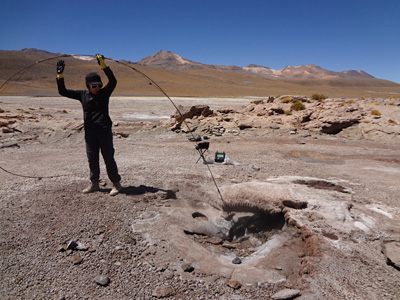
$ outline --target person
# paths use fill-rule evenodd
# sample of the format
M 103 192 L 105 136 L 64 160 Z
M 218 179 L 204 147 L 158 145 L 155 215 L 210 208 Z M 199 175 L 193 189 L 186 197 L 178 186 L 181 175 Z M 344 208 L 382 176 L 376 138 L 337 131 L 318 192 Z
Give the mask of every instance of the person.
M 113 185 L 109 195 L 114 196 L 116 195 L 123 189 L 120 183 L 121 177 L 118 172 L 118 168 L 114 156 L 115 150 L 113 146 L 112 125 L 112 121 L 109 115 L 109 105 L 110 97 L 117 84 L 117 81 L 111 69 L 104 63 L 104 55 L 96 54 L 98 63 L 108 79 L 108 83 L 104 88 L 100 76 L 96 73 L 88 73 L 85 78 L 87 90 L 70 90 L 65 88 L 64 76 L 65 62 L 61 60 L 57 62 L 57 79 L 58 93 L 62 96 L 75 99 L 81 102 L 83 110 L 86 151 L 90 172 L 90 178 L 91 184 L 81 192 L 86 193 L 91 193 L 100 190 L 99 182 L 100 176 L 100 169 L 99 152 L 101 151 L 105 163 L 108 176 Z

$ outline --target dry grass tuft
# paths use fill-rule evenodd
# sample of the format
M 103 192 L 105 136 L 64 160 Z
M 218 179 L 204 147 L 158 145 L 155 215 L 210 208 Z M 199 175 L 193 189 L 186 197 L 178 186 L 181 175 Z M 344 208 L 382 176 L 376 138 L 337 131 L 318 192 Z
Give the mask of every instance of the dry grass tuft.
M 373 110 L 369 113 L 372 115 L 378 116 L 383 115 L 377 110 Z
M 305 109 L 305 105 L 300 101 L 298 101 L 296 102 L 291 105 L 291 109 L 295 111 L 305 110 L 303 109 Z

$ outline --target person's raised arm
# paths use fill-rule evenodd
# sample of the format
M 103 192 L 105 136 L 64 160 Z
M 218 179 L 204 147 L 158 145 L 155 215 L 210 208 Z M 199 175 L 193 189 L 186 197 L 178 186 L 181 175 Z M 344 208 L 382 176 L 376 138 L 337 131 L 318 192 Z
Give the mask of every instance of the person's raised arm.
M 65 67 L 65 63 L 62 59 L 57 62 L 57 81 L 58 91 L 60 95 L 65 97 L 72 98 L 78 100 L 82 99 L 81 98 L 81 94 L 83 94 L 79 91 L 71 90 L 67 90 L 65 86 L 64 77 L 63 72 L 64 74 Z
M 107 92 L 111 95 L 117 84 L 117 81 L 113 73 L 109 67 L 105 64 L 104 60 L 104 56 L 100 54 L 96 54 L 97 61 L 101 68 L 103 70 L 107 77 L 109 82 L 108 83 L 104 88 Z

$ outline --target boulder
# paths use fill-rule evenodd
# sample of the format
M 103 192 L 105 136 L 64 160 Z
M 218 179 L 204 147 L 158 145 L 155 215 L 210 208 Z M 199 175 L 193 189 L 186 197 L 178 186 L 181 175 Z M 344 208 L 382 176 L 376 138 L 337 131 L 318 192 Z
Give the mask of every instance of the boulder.
M 176 109 L 175 113 L 170 117 L 175 118 L 178 123 L 182 123 L 185 119 L 191 119 L 196 116 L 200 116 L 207 117 L 213 114 L 214 113 L 210 108 L 209 106 L 205 105 L 186 106 L 186 107 L 179 105 L 178 107 L 179 111 L 177 110 Z
M 400 242 L 392 241 L 394 242 L 388 242 L 383 244 L 383 251 L 382 251 L 385 255 L 387 260 L 387 264 L 391 265 L 397 269 L 400 270 Z

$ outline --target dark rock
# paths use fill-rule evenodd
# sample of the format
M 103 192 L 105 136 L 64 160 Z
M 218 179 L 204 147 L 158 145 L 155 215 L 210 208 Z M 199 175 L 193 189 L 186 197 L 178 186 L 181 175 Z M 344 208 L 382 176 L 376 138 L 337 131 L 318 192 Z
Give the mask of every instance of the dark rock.
M 242 262 L 240 258 L 239 257 L 235 257 L 232 261 L 233 264 L 241 264 Z
M 194 271 L 194 267 L 189 263 L 185 264 L 184 263 L 181 267 L 184 272 L 186 272 L 190 273 Z
M 383 252 L 385 255 L 387 260 L 387 264 L 391 265 L 397 269 L 398 270 L 400 270 L 400 242 L 388 242 L 383 245 Z
M 238 125 L 239 129 L 242 130 L 254 127 L 250 124 L 244 123 L 242 123 Z

